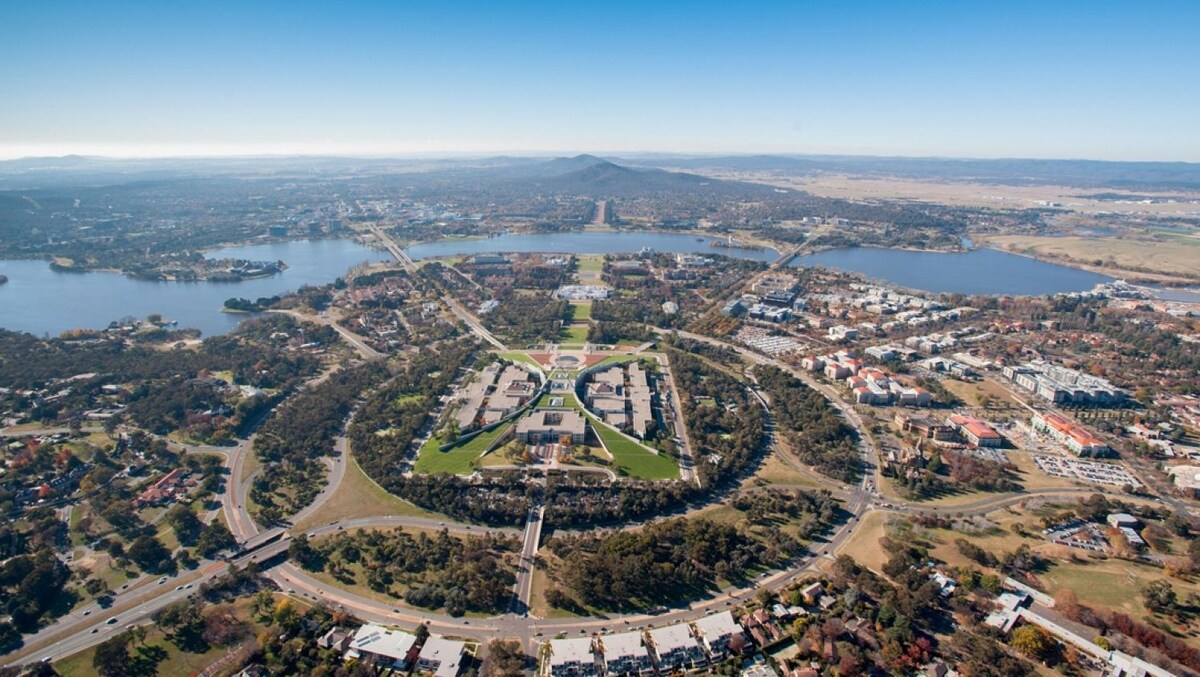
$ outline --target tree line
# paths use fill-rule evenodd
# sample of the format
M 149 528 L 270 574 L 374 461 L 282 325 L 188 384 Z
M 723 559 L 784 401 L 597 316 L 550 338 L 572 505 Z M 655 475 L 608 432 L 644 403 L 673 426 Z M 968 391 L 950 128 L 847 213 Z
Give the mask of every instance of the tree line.
M 854 429 L 846 423 L 838 412 L 821 393 L 809 387 L 802 381 L 786 371 L 770 365 L 758 365 L 753 372 L 760 385 L 770 396 L 773 412 L 781 430 L 798 457 L 824 475 L 849 483 L 855 482 L 861 473 L 861 462 Z

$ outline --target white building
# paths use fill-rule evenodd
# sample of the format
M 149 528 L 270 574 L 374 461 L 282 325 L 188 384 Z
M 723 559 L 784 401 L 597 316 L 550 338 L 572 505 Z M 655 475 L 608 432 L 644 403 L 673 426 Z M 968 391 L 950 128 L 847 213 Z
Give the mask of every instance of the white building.
M 703 617 L 694 623 L 698 637 L 711 657 L 718 660 L 728 654 L 732 640 L 737 637 L 742 635 L 744 629 L 734 620 L 731 611 L 724 612 Z
M 661 628 L 656 628 L 649 631 L 650 640 L 653 645 L 655 658 L 660 671 L 670 671 L 705 663 L 707 659 L 696 638 L 692 636 L 687 624 L 682 623 Z
M 647 650 L 643 643 L 642 632 L 632 631 L 604 636 L 600 640 L 603 646 L 602 653 L 607 675 L 633 674 L 641 674 L 653 672 L 653 667 Z
M 369 623 L 364 625 L 356 632 L 347 649 L 347 657 L 355 659 L 368 664 L 404 670 L 411 659 L 416 637 L 410 633 Z
M 417 658 L 416 669 L 433 673 L 435 677 L 456 677 L 460 669 L 463 656 L 467 645 L 462 641 L 451 640 L 438 636 L 430 636 L 426 641 Z
M 550 650 L 549 657 L 549 672 L 552 677 L 592 677 L 599 673 L 598 657 L 592 639 L 588 637 L 556 639 L 549 641 Z

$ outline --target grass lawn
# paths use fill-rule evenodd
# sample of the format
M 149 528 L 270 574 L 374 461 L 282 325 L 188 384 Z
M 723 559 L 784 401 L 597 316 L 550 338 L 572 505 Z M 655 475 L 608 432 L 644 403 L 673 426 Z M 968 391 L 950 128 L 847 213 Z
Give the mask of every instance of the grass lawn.
M 638 360 L 640 356 L 632 354 L 619 354 L 610 356 L 598 362 L 595 366 L 602 366 L 616 364 L 621 364 Z
M 586 414 L 585 409 L 578 399 L 573 391 L 555 391 L 542 396 L 535 404 L 533 408 L 540 409 L 551 408 L 551 402 L 561 399 L 562 401 L 561 407 L 568 408 L 572 408 Z
M 1163 579 L 1162 571 L 1153 567 L 1120 560 L 1111 559 L 1078 563 L 1056 562 L 1044 573 L 1037 575 L 1049 594 L 1054 595 L 1065 588 L 1073 590 L 1083 604 L 1102 606 L 1124 611 L 1138 618 L 1147 613 L 1142 603 L 1142 589 L 1152 581 Z M 1200 589 L 1197 584 L 1172 578 L 1169 582 L 1181 599 Z
M 591 319 L 592 301 L 573 301 L 571 304 L 573 308 L 573 321 L 587 321 Z
M 1009 392 L 990 381 L 966 382 L 950 378 L 946 378 L 940 382 L 946 389 L 964 401 L 968 406 L 979 406 L 985 395 L 990 395 L 994 401 L 1012 407 L 1018 406 L 1016 402 L 1012 400 Z M 1019 412 L 1025 412 L 1022 408 Z
M 527 354 L 518 352 L 499 352 L 498 356 L 513 362 L 522 362 L 534 366 L 540 370 L 544 367 Z
M 581 273 L 600 274 L 603 270 L 603 255 L 580 255 L 577 260 L 578 272 Z
M 248 478 L 260 469 L 261 465 L 252 444 L 250 449 L 245 452 L 242 463 L 242 469 L 240 481 L 244 484 Z
M 848 555 L 861 565 L 878 572 L 882 571 L 882 567 L 889 557 L 879 544 L 879 540 L 885 535 L 884 526 L 888 513 L 877 511 L 872 511 L 860 518 L 861 522 L 849 540 L 844 543 L 837 553 Z
M 613 457 L 615 465 L 628 475 L 651 480 L 674 479 L 679 477 L 679 470 L 675 460 L 668 456 L 655 454 L 644 447 L 605 426 L 593 423 L 593 427 Z
M 437 515 L 392 495 L 367 477 L 355 461 L 351 458 L 346 458 L 348 464 L 342 484 L 321 508 L 296 526 L 296 530 L 301 531 L 336 521 L 370 516 L 389 515 L 424 517 L 436 517 Z
M 586 323 L 573 323 L 563 329 L 560 335 L 560 340 L 566 344 L 581 344 L 586 343 L 589 327 Z
M 775 453 L 768 455 L 762 466 L 754 476 L 755 479 L 760 479 L 768 483 L 793 486 L 803 486 L 815 488 L 822 488 L 828 485 L 828 481 L 824 481 L 808 473 L 797 470 L 785 464 Z
M 479 435 L 464 443 L 445 451 L 439 451 L 438 446 L 443 443 L 437 436 L 432 437 L 422 448 L 414 470 L 421 473 L 443 473 L 460 474 L 472 472 L 474 461 L 480 457 L 494 441 L 507 431 L 511 424 L 507 424 Z

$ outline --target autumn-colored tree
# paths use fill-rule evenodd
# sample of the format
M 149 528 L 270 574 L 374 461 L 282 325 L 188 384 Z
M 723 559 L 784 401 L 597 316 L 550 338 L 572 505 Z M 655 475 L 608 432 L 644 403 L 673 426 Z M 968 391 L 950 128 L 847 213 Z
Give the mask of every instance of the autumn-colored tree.
M 1044 659 L 1049 653 L 1053 645 L 1053 641 L 1045 631 L 1035 625 L 1023 625 L 1012 632 L 1010 642 L 1013 647 L 1024 654 L 1039 661 Z

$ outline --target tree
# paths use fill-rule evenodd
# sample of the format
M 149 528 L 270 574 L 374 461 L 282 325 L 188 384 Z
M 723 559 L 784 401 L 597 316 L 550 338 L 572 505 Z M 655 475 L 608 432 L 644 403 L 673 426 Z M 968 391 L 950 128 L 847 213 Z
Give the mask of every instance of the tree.
M 1177 601 L 1177 595 L 1170 583 L 1164 580 L 1155 580 L 1146 585 L 1142 591 L 1144 604 L 1147 608 L 1156 613 L 1168 613 L 1175 609 Z
M 135 539 L 128 549 L 128 555 L 143 571 L 158 572 L 162 570 L 163 562 L 170 562 L 171 553 L 167 549 L 155 536 L 143 535 Z
M 174 529 L 180 543 L 186 546 L 191 546 L 195 544 L 203 529 L 203 525 L 192 510 L 188 506 L 181 504 L 175 504 L 165 513 L 164 518 Z
M 224 524 L 218 522 L 204 527 L 196 543 L 196 551 L 201 557 L 210 558 L 221 551 L 233 548 L 236 542 L 229 530 Z
M 1027 624 L 1015 629 L 1012 633 L 1010 642 L 1013 647 L 1025 655 L 1040 661 L 1048 655 L 1053 645 L 1051 638 L 1039 627 Z
M 250 610 L 255 619 L 262 621 L 266 621 L 270 619 L 274 605 L 274 597 L 269 590 L 261 590 L 254 595 L 251 603 Z
M 123 633 L 103 642 L 96 647 L 92 663 L 97 672 L 104 677 L 123 677 L 128 674 L 130 659 L 128 648 L 130 638 L 127 634 Z
M 515 640 L 494 640 L 489 641 L 489 657 L 483 673 L 485 677 L 514 677 L 524 674 L 526 655 L 519 642 Z
M 21 639 L 21 635 L 11 623 L 4 621 L 0 621 L 0 655 L 20 645 Z
M 286 599 L 282 599 L 276 605 L 273 614 L 273 618 L 275 623 L 286 630 L 292 630 L 298 625 L 300 618 L 296 608 Z
M 289 559 L 293 560 L 303 568 L 307 570 L 316 571 L 323 569 L 324 565 L 324 557 L 315 549 L 312 546 L 305 535 L 299 535 L 293 539 L 288 549 L 288 553 Z
M 187 602 L 179 602 L 160 609 L 153 617 L 156 624 L 170 640 L 174 641 L 181 646 L 198 636 L 203 624 L 199 611 L 195 606 Z

